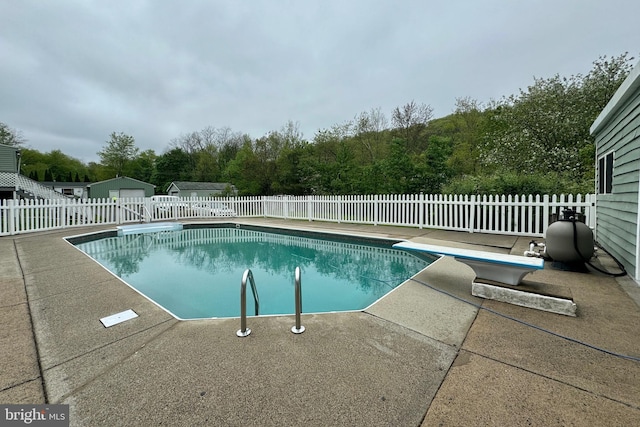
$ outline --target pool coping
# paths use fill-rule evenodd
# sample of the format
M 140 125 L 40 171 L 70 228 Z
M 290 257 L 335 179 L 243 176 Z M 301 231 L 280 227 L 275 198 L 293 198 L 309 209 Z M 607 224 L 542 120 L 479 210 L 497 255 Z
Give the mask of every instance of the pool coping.
M 281 425 L 304 421 L 312 426 L 347 422 L 354 425 L 373 425 L 394 422 L 404 425 L 465 424 L 558 424 L 628 424 L 640 416 L 640 369 L 635 362 L 541 332 L 483 310 L 471 310 L 465 303 L 451 304 L 452 298 L 414 282 L 366 312 L 306 317 L 307 331 L 299 336 L 280 330 L 290 327 L 291 317 L 256 319 L 253 338 L 227 337 L 238 328 L 234 321 L 217 320 L 214 329 L 199 321 L 184 326 L 120 288 L 115 293 L 105 287 L 111 280 L 71 255 L 59 244 L 61 236 L 77 232 L 70 230 L 0 239 L 5 261 L 2 266 L 5 301 L 0 307 L 12 347 L 0 353 L 15 367 L 3 372 L 0 399 L 5 402 L 59 402 L 71 404 L 72 425 L 93 425 L 106 420 L 132 425 L 146 419 L 181 425 L 202 424 L 207 417 L 233 425 Z M 538 280 L 570 286 L 580 309 L 576 320 L 496 302 L 478 300 L 484 307 L 623 354 L 640 355 L 637 339 L 638 305 L 622 290 L 624 279 L 546 269 L 533 275 Z M 396 238 L 478 246 L 468 240 L 483 240 L 482 248 L 517 253 L 528 245 L 528 239 L 499 236 L 475 236 L 426 230 L 313 223 L 306 226 L 352 234 L 392 235 Z M 445 257 L 419 280 L 433 283 L 467 299 L 469 272 Z M 108 335 L 95 332 L 98 314 L 124 304 L 136 303 L 143 307 L 140 319 L 110 328 Z M 199 351 L 231 355 L 216 366 L 191 364 Z M 256 365 L 248 378 L 235 378 L 233 361 Z M 229 377 L 218 385 L 201 383 L 196 376 L 175 376 L 192 370 L 203 378 Z M 287 407 L 292 390 L 314 401 L 295 401 L 296 410 Z M 344 366 L 341 362 L 365 358 L 372 366 Z M 319 372 L 298 372 L 283 365 L 294 363 Z M 159 377 L 146 370 L 150 366 L 170 368 Z M 27 345 L 26 332 L 33 328 L 36 344 Z M 181 363 L 167 364 L 169 355 L 180 355 Z M 279 226 L 292 225 L 284 221 L 254 221 Z M 82 286 L 76 284 L 79 277 L 86 277 Z M 96 288 L 84 295 L 86 285 Z M 515 395 L 526 395 L 526 399 L 511 399 Z M 67 323 L 72 317 L 79 323 Z

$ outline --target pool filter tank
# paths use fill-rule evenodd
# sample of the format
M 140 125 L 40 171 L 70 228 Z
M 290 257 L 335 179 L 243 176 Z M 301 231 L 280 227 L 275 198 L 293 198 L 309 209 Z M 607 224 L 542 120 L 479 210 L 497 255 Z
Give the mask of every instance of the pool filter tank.
M 567 208 L 563 213 L 559 220 L 553 223 L 548 227 L 545 238 L 546 242 L 546 255 L 555 261 L 569 263 L 582 262 L 586 262 L 591 259 L 594 253 L 594 239 L 592 230 L 585 224 L 576 219 L 576 212 Z

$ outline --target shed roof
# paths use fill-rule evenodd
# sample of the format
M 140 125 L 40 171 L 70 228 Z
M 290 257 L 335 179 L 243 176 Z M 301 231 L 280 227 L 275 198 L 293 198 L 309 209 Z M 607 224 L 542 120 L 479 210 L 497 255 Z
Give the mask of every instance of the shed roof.
M 107 183 L 111 181 L 120 180 L 134 181 L 140 183 L 144 185 L 151 186 L 155 188 L 155 185 L 142 181 L 124 176 L 120 177 L 118 177 L 98 182 L 92 183 L 87 185 L 87 187 L 89 187 L 101 184 Z
M 56 181 L 41 181 L 40 184 L 50 187 L 85 187 L 89 185 L 90 185 L 90 183 L 84 182 L 78 182 Z
M 629 74 L 593 123 L 590 129 L 590 133 L 593 135 L 599 131 L 617 112 L 624 104 L 640 87 L 640 60 Z
M 13 146 L 5 144 L 0 144 L 0 147 L 4 147 L 15 151 L 19 151 L 22 149 L 18 146 Z

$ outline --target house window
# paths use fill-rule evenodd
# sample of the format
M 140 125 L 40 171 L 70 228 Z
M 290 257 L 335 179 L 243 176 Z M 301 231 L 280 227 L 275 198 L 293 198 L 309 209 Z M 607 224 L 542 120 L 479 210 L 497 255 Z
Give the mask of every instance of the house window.
M 599 158 L 598 165 L 598 173 L 599 181 L 598 186 L 599 194 L 608 194 L 612 193 L 613 162 L 614 158 L 614 152 L 610 152 Z

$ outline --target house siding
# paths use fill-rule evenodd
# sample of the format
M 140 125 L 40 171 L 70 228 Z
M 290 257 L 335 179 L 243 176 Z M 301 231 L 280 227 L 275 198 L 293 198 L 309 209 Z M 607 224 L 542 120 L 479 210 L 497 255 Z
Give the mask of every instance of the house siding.
M 637 260 L 639 183 L 640 179 L 640 89 L 636 91 L 617 107 L 615 115 L 611 116 L 607 122 L 603 122 L 595 133 L 596 141 L 596 165 L 599 158 L 609 152 L 614 151 L 613 175 L 612 180 L 613 185 L 611 194 L 598 194 L 596 198 L 597 209 L 596 226 L 596 241 L 622 263 L 630 274 L 636 279 Z M 596 184 L 599 180 L 601 171 L 596 166 Z
M 17 148 L 5 145 L 0 144 L 0 172 L 17 173 L 17 160 L 16 153 L 18 150 Z

